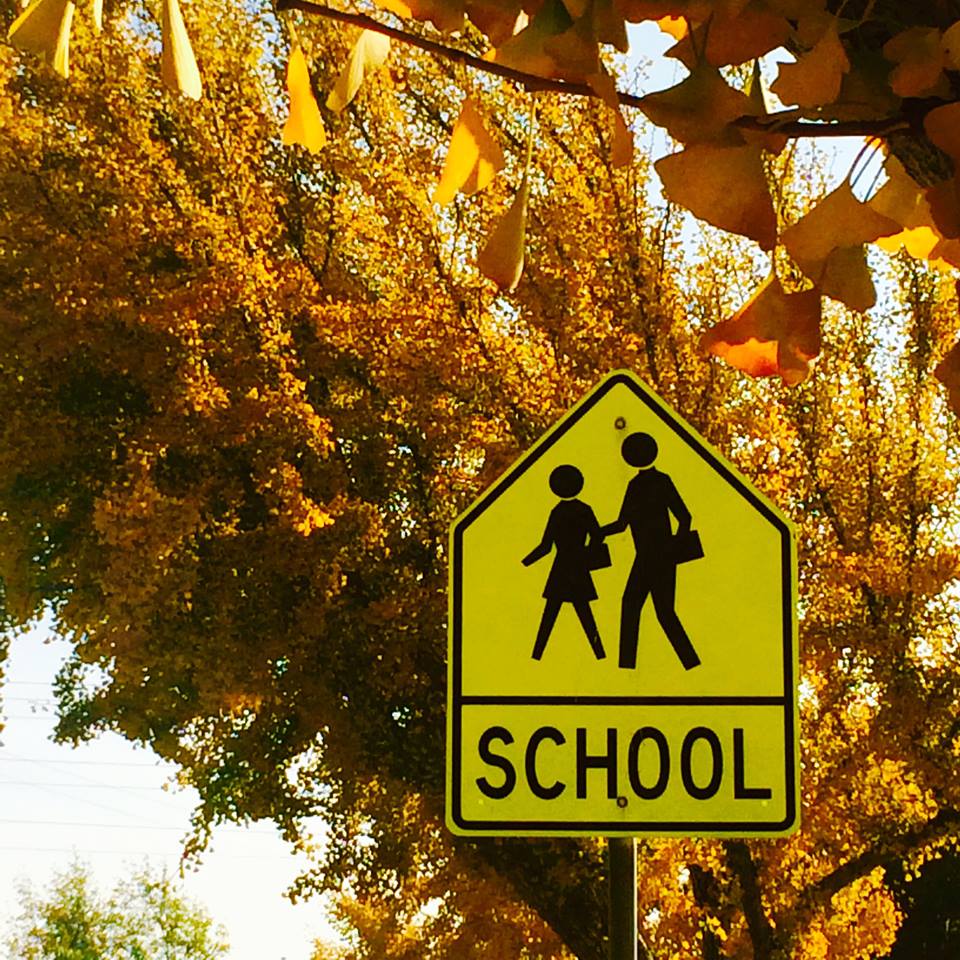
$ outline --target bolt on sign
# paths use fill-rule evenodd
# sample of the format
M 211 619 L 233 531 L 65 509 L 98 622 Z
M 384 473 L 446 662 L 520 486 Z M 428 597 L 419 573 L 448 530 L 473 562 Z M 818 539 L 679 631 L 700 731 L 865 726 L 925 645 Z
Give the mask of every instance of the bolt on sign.
M 798 827 L 797 647 L 795 638 L 796 556 L 792 527 L 785 517 L 694 430 L 632 373 L 610 374 L 473 503 L 452 525 L 447 752 L 447 822 L 453 832 L 466 835 L 596 835 L 777 836 Z

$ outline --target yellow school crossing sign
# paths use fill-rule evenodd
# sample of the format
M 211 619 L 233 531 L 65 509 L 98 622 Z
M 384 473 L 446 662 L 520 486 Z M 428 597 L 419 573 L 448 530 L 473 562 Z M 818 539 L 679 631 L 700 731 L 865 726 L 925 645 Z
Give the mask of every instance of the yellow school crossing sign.
M 765 836 L 789 834 L 798 824 L 795 607 L 796 565 L 792 528 L 782 514 L 631 372 L 610 374 L 452 524 L 446 821 L 454 832 L 469 835 L 588 835 Z

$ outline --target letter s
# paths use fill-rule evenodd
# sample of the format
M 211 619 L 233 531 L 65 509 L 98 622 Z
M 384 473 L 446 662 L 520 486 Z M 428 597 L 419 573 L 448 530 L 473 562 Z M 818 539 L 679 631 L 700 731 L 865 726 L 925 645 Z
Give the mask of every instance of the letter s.
M 513 790 L 517 781 L 516 772 L 512 764 L 507 758 L 492 752 L 490 748 L 491 741 L 499 740 L 508 745 L 514 743 L 514 738 L 508 730 L 501 726 L 494 726 L 484 731 L 479 740 L 478 751 L 481 759 L 487 764 L 501 769 L 504 774 L 504 783 L 500 786 L 494 786 L 484 777 L 477 778 L 476 782 L 482 793 L 493 799 L 505 799 Z

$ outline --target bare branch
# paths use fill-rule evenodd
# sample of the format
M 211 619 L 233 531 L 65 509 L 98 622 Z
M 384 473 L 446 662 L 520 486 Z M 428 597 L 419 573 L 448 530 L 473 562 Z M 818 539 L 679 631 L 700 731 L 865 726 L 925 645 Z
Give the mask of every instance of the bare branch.
M 369 30 L 476 70 L 508 80 L 530 91 L 543 91 L 569 95 L 599 98 L 598 92 L 586 83 L 547 78 L 515 69 L 483 59 L 471 53 L 383 23 L 365 14 L 338 10 L 312 0 L 276 0 L 277 10 L 297 10 Z M 791 138 L 814 137 L 881 137 L 910 129 L 910 122 L 903 115 L 866 120 L 821 122 L 796 119 L 796 111 L 789 110 L 779 114 L 771 114 L 763 117 L 745 116 L 734 121 L 734 125 L 743 130 L 762 132 L 775 132 Z M 642 110 L 645 98 L 618 90 L 617 95 L 620 104 Z

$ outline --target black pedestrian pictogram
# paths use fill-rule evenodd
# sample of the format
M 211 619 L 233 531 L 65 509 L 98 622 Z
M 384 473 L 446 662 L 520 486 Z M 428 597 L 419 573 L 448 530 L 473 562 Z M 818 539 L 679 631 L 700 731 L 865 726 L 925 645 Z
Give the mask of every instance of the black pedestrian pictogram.
M 701 662 L 675 610 L 677 563 L 703 555 L 699 547 L 699 539 L 691 527 L 692 518 L 670 477 L 653 466 L 658 450 L 655 439 L 647 433 L 633 433 L 624 440 L 621 449 L 622 458 L 639 472 L 628 484 L 617 520 L 601 528 L 604 536 L 630 530 L 636 555 L 626 582 L 622 599 L 619 646 L 619 667 L 626 669 L 636 668 L 641 613 L 648 596 L 652 596 L 657 619 L 684 667 L 689 671 Z M 676 534 L 672 531 L 670 514 L 676 518 L 678 526 Z
M 554 560 L 542 595 L 546 599 L 532 655 L 533 659 L 540 661 L 563 602 L 572 603 L 584 632 L 597 659 L 603 659 L 605 654 L 590 604 L 597 596 L 590 570 L 610 564 L 605 556 L 600 527 L 591 506 L 576 498 L 583 488 L 584 480 L 581 470 L 568 464 L 555 467 L 549 478 L 550 490 L 562 500 L 551 510 L 541 542 L 522 560 L 523 565 L 527 566 L 546 556 L 555 548 Z
M 633 433 L 625 439 L 620 450 L 624 460 L 638 470 L 627 486 L 617 519 L 601 528 L 591 507 L 576 497 L 584 487 L 584 476 L 577 467 L 567 464 L 556 467 L 550 475 L 550 489 L 562 500 L 551 510 L 541 542 L 521 561 L 527 566 L 557 550 L 542 596 L 546 599 L 532 654 L 533 660 L 541 659 L 563 603 L 571 603 L 597 660 L 604 658 L 605 654 L 590 603 L 599 598 L 590 571 L 610 565 L 610 554 L 603 538 L 630 530 L 635 556 L 623 590 L 619 631 L 619 667 L 632 670 L 637 666 L 641 614 L 648 597 L 652 597 L 656 617 L 683 666 L 689 670 L 702 663 L 676 612 L 676 565 L 703 556 L 699 536 L 692 528 L 692 517 L 669 475 L 653 467 L 658 451 L 655 439 L 647 433 Z M 671 515 L 678 526 L 674 533 Z

